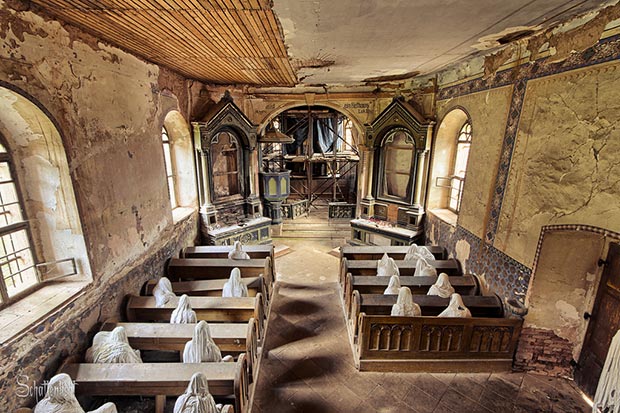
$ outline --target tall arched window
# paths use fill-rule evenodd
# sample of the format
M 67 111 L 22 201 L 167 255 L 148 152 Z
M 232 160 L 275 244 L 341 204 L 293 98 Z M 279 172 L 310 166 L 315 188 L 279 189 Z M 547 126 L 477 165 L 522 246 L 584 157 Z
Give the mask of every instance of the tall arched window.
M 449 209 L 457 213 L 460 210 L 464 183 L 472 137 L 471 123 L 465 122 L 458 133 L 457 138 L 455 158 L 451 182 L 449 205 Z
M 167 179 L 167 183 L 169 194 L 170 201 L 172 210 L 178 206 L 175 189 L 174 174 L 172 161 L 170 140 L 166 128 L 162 126 L 162 142 L 164 155 L 164 159 Z
M 0 144 L 0 270 L 2 277 L 0 284 L 0 297 L 3 303 L 7 303 L 26 292 L 39 283 L 39 279 L 36 271 L 32 250 L 29 224 L 23 210 L 17 184 L 13 177 L 11 158 L 4 145 Z
M 409 132 L 401 129 L 397 129 L 389 133 L 383 140 L 381 150 L 381 170 L 378 192 L 380 196 L 389 199 L 410 203 L 412 198 L 412 184 L 415 179 L 415 143 L 414 139 Z

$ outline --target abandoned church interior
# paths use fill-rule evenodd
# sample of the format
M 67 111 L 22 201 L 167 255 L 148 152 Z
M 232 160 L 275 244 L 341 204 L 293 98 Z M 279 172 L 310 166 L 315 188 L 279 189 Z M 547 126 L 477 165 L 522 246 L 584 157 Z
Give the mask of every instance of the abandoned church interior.
M 620 412 L 620 3 L 616 0 L 338 0 L 0 0 L 0 390 L 3 412 L 155 412 L 159 413 L 378 412 Z

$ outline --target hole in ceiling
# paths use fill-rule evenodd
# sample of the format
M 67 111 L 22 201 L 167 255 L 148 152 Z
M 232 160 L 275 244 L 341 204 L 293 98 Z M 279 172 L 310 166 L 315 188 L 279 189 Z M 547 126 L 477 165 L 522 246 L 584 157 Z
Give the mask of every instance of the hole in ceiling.
M 505 35 L 497 39 L 497 41 L 500 45 L 504 45 L 512 42 L 518 40 L 522 39 L 526 37 L 530 36 L 535 33 L 535 31 L 530 29 L 525 29 L 527 30 L 521 30 L 505 34 Z

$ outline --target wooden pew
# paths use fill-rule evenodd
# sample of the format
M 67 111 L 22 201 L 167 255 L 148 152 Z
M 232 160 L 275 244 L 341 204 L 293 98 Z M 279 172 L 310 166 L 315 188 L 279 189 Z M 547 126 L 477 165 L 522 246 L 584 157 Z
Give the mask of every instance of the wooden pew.
M 189 258 L 174 258 L 170 259 L 167 266 L 167 277 L 172 281 L 203 280 L 224 279 L 228 279 L 233 268 L 239 268 L 242 278 L 255 277 L 263 276 L 267 294 L 267 301 L 271 296 L 272 287 L 275 277 L 272 259 L 268 257 L 263 259 L 238 260 L 222 259 L 217 258 L 211 259 Z
M 187 247 L 181 250 L 180 254 L 180 258 L 208 258 L 210 259 L 215 258 L 228 259 L 228 253 L 232 250 L 232 246 L 194 246 L 190 247 Z M 273 245 L 245 245 L 241 248 L 248 254 L 251 259 L 263 259 L 269 256 L 273 262 L 274 258 L 274 249 Z
M 258 293 L 256 297 L 245 297 L 241 298 L 231 297 L 189 297 L 191 305 L 197 316 L 197 320 L 204 320 L 208 322 L 248 322 L 253 316 L 257 323 L 259 334 L 259 340 L 262 339 L 263 329 L 265 318 L 265 309 L 262 294 Z M 169 322 L 172 312 L 178 304 L 179 297 L 172 299 L 162 307 L 156 307 L 155 297 L 137 296 L 129 296 L 126 311 L 127 320 L 131 322 L 143 322 L 158 321 Z
M 340 278 L 341 286 L 344 287 L 344 282 L 346 278 L 346 274 L 350 272 L 353 276 L 360 275 L 376 275 L 377 271 L 377 260 L 349 260 L 344 257 L 341 261 L 340 272 Z M 455 259 L 449 259 L 445 260 L 439 260 L 428 262 L 436 269 L 438 274 L 443 272 L 450 276 L 457 276 L 462 275 L 462 270 L 459 261 Z M 413 276 L 415 272 L 415 267 L 418 260 L 395 260 L 395 263 L 399 269 L 400 276 Z
M 143 323 L 106 322 L 101 326 L 101 331 L 110 331 L 119 326 L 124 327 L 131 347 L 140 350 L 158 350 L 183 352 L 186 343 L 192 339 L 196 324 Z M 259 359 L 258 340 L 259 334 L 257 322 L 252 317 L 248 324 L 236 323 L 214 323 L 208 324 L 211 336 L 220 349 L 223 355 L 231 354 L 237 358 L 242 353 L 246 353 L 250 372 L 255 379 Z
M 340 258 L 346 258 L 349 260 L 380 260 L 386 253 L 395 260 L 403 260 L 410 246 L 353 246 L 347 245 L 341 247 L 340 254 Z M 448 259 L 447 250 L 443 246 L 424 246 L 434 255 L 435 259 L 440 260 Z
M 224 284 L 229 280 L 227 279 L 217 279 L 213 280 L 204 280 L 171 282 L 174 293 L 179 296 L 183 294 L 194 296 L 208 296 L 221 297 Z M 265 296 L 264 278 L 260 276 L 258 277 L 252 277 L 242 278 L 242 282 L 248 287 L 248 296 L 253 297 L 260 292 Z M 158 280 L 148 280 L 143 287 L 143 295 L 150 296 L 153 294 L 153 289 L 157 284 Z
M 105 364 L 89 364 L 85 363 L 69 364 L 62 366 L 58 373 L 67 373 L 75 382 L 76 394 L 99 396 L 156 396 L 156 413 L 163 413 L 166 396 L 178 397 L 185 391 L 192 375 L 197 372 L 202 372 L 207 377 L 210 393 L 217 399 L 234 397 L 235 405 L 235 412 L 247 412 L 249 408 L 249 378 L 247 361 L 243 353 L 236 363 L 201 363 L 189 364 L 181 363 Z

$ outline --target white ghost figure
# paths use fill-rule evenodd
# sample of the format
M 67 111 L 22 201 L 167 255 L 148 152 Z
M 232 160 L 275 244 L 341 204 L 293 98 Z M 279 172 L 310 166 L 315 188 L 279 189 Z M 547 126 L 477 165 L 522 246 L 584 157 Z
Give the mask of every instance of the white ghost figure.
M 435 259 L 434 255 L 430 251 L 427 247 L 423 246 L 418 246 L 415 244 L 410 245 L 404 258 L 404 260 L 416 260 L 420 258 L 423 258 L 428 261 L 434 261 Z
M 462 298 L 459 293 L 455 293 L 451 295 L 450 302 L 446 309 L 437 316 L 440 317 L 451 317 L 468 318 L 472 317 L 470 310 L 463 304 Z
M 183 363 L 218 362 L 222 361 L 221 351 L 211 337 L 209 327 L 206 321 L 201 320 L 195 327 L 192 339 L 186 343 L 183 353 Z
M 75 390 L 75 386 L 73 380 L 66 373 L 61 373 L 51 378 L 48 383 L 45 397 L 37 403 L 34 409 L 34 413 L 85 413 L 79 404 L 74 394 Z M 109 402 L 99 408 L 88 413 L 117 413 L 117 409 L 113 403 Z
M 109 332 L 103 331 L 97 333 L 93 339 L 93 346 L 87 350 L 85 358 L 88 363 L 102 363 L 106 364 L 121 363 L 142 363 L 140 356 L 140 351 L 132 349 L 128 341 L 128 338 L 124 327 L 118 326 Z
M 250 259 L 249 255 L 245 252 L 242 249 L 242 245 L 239 241 L 235 241 L 232 250 L 228 253 L 228 257 L 229 259 L 240 260 L 245 260 Z
M 401 286 L 400 284 L 400 280 L 399 276 L 395 275 L 391 275 L 388 285 L 388 286 L 384 291 L 383 295 L 397 295 Z
M 436 283 L 431 286 L 428 291 L 427 295 L 432 295 L 439 296 L 443 298 L 447 298 L 451 297 L 451 295 L 455 293 L 455 290 L 450 283 L 448 275 L 442 272 L 438 277 Z
M 392 307 L 391 314 L 393 316 L 398 316 L 415 317 L 421 315 L 421 309 L 418 304 L 413 301 L 411 290 L 407 287 L 401 287 L 399 289 L 397 301 Z
M 418 247 L 415 243 L 410 245 L 405 255 L 404 260 L 406 261 L 410 260 L 414 260 L 418 258 L 417 255 L 417 251 Z
M 229 280 L 224 284 L 222 292 L 222 297 L 247 297 L 248 293 L 247 286 L 242 282 L 241 277 L 240 269 L 235 267 L 231 272 Z
M 426 259 L 422 258 L 418 258 L 415 268 L 414 276 L 432 276 L 436 277 L 437 276 L 437 272 L 436 270 Z
M 613 338 L 604 364 L 595 395 L 593 407 L 593 413 L 599 412 L 620 413 L 620 329 Z
M 377 267 L 377 276 L 390 276 L 395 275 L 399 276 L 399 270 L 396 264 L 393 259 L 389 257 L 386 252 L 380 260 L 378 260 Z
M 156 307 L 160 308 L 170 301 L 170 299 L 176 297 L 175 293 L 173 292 L 171 283 L 169 279 L 165 277 L 159 279 L 157 284 L 153 290 L 153 295 L 155 299 L 156 303 Z
M 213 398 L 209 392 L 208 382 L 206 377 L 203 373 L 199 372 L 192 376 L 185 392 L 177 398 L 174 406 L 173 413 L 219 413 L 219 410 Z
M 170 322 L 172 324 L 178 324 L 197 323 L 197 317 L 195 311 L 192 310 L 191 304 L 188 296 L 184 294 L 180 298 L 177 307 L 173 311 L 171 315 Z

